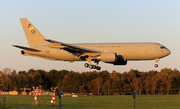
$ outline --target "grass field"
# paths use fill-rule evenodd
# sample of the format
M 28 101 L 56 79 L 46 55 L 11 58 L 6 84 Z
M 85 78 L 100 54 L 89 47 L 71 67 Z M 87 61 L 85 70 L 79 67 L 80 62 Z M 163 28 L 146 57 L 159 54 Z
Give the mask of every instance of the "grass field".
M 91 96 L 74 98 L 70 97 L 62 97 L 62 109 L 118 109 L 133 109 L 133 99 L 132 95 L 121 95 L 117 96 Z M 137 95 L 136 98 L 136 109 L 180 109 L 180 95 Z M 49 104 L 50 100 L 51 100 L 51 96 L 38 96 L 38 100 L 40 104 L 37 106 L 35 106 L 33 96 L 6 96 L 6 107 L 12 106 L 12 109 L 55 109 L 59 109 L 59 105 L 58 104 L 54 105 Z M 5 96 L 0 96 L 0 101 L 3 105 L 3 97 Z M 56 100 L 58 103 L 58 96 L 56 96 Z M 1 109 L 2 107 L 2 105 L 0 107 Z M 17 106 L 16 104 L 17 101 Z

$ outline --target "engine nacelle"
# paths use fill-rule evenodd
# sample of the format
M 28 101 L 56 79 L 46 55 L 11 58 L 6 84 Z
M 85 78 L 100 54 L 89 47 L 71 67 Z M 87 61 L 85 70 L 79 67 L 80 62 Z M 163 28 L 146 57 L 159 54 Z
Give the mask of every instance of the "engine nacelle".
M 113 52 L 105 52 L 101 53 L 101 61 L 104 62 L 116 62 L 117 60 L 117 54 Z
M 126 65 L 127 64 L 127 60 L 124 60 L 122 55 L 117 55 L 117 53 L 111 52 L 105 52 L 101 53 L 100 59 L 102 62 L 109 63 L 115 65 Z

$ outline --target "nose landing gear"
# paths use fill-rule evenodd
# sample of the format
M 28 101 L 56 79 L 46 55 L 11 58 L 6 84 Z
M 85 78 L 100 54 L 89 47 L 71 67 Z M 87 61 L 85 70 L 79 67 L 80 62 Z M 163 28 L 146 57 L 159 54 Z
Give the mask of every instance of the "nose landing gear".
M 154 66 L 157 68 L 158 66 L 158 64 L 157 64 L 159 60 L 160 59 L 155 59 L 156 63 Z

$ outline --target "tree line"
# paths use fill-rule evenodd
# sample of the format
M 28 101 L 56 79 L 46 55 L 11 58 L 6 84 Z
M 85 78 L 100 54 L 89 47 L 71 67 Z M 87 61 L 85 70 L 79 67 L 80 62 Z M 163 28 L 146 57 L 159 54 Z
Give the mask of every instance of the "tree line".
M 86 93 L 105 94 L 105 95 L 114 93 L 123 94 L 131 94 L 131 90 L 133 89 L 137 89 L 137 94 L 155 94 L 157 90 L 159 94 L 164 94 L 163 90 L 167 91 L 164 93 L 168 94 L 174 91 L 176 92 L 180 90 L 180 74 L 179 70 L 166 68 L 162 69 L 158 72 L 159 71 L 153 71 L 143 72 L 136 70 L 131 69 L 129 72 L 125 72 L 121 73 L 120 72 L 112 71 L 111 73 L 107 71 L 100 71 L 78 72 L 63 70 L 58 71 L 53 69 L 53 70 L 48 71 L 31 69 L 27 71 L 21 71 L 17 72 L 8 68 L 6 68 L 0 71 L 0 90 L 18 90 L 21 88 L 29 88 L 36 87 L 40 85 L 44 89 L 51 89 L 51 87 L 56 87 L 57 85 L 59 89 L 63 89 L 65 93 L 66 92 L 81 93 Z

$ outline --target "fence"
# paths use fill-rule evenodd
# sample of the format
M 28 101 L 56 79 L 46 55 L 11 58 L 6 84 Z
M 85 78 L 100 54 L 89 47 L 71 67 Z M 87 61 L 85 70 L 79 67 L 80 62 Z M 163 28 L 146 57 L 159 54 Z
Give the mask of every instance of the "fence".
M 71 91 L 65 90 L 63 93 L 64 96 L 69 96 L 76 95 L 81 96 L 96 95 L 131 95 L 132 93 L 132 89 L 112 89 L 110 90 L 101 90 L 101 93 L 76 93 Z M 176 94 L 180 95 L 180 89 L 137 89 L 137 95 L 163 95 Z M 33 95 L 34 93 L 30 91 L 14 91 L 0 90 L 0 95 Z M 54 93 L 50 90 L 42 90 L 41 93 L 37 93 L 37 95 L 51 95 Z M 57 93 L 56 94 L 57 96 Z

